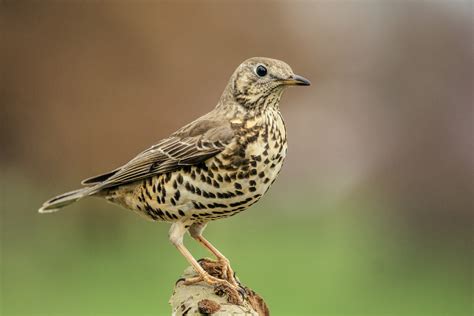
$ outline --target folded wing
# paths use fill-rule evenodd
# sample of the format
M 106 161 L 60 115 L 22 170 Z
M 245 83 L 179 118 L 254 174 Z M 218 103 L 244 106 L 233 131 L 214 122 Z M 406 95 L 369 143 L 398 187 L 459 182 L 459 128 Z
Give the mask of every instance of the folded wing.
M 103 189 L 125 184 L 143 179 L 160 174 L 171 172 L 183 167 L 196 165 L 201 163 L 223 151 L 230 143 L 234 136 L 234 132 L 229 122 L 225 120 L 214 120 L 207 117 L 202 117 L 179 130 L 173 134 L 168 138 L 164 139 L 157 144 L 139 154 L 129 162 L 123 166 L 108 173 L 87 179 L 82 182 L 85 185 L 95 185 L 95 193 Z

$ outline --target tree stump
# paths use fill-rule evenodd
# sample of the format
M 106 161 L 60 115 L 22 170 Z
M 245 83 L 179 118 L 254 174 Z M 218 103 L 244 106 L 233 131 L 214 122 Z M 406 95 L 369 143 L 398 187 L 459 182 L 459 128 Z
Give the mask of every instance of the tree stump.
M 182 281 L 186 278 L 198 276 L 192 267 L 187 267 L 181 278 L 177 281 L 172 295 L 169 301 L 172 308 L 172 316 L 179 316 L 184 315 L 188 316 L 195 315 L 245 315 L 266 316 L 270 314 L 266 304 L 262 298 L 252 290 L 239 282 L 241 289 L 240 297 L 236 297 L 231 293 L 227 292 L 224 288 L 214 287 L 202 282 L 190 285 L 185 285 Z M 204 269 L 214 277 L 222 278 L 222 266 L 215 262 L 208 259 L 201 259 L 199 262 Z

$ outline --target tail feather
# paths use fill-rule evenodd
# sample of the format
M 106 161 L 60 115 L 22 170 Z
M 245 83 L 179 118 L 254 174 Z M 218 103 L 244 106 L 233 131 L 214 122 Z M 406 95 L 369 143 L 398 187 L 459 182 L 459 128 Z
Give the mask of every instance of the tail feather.
M 109 172 L 102 174 L 89 178 L 86 179 L 81 182 L 82 185 L 92 186 L 100 183 L 108 179 L 120 170 L 120 168 Z
M 77 201 L 78 200 L 91 194 L 94 191 L 89 187 L 87 187 L 61 194 L 45 202 L 39 210 L 39 213 L 51 213 L 59 210 L 59 209 L 64 207 Z

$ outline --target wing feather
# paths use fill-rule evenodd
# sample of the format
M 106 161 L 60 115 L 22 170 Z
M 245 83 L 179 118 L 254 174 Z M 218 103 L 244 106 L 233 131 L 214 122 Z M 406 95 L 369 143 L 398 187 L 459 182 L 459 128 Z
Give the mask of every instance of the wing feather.
M 97 191 L 107 188 L 129 183 L 160 174 L 171 172 L 186 166 L 192 166 L 203 162 L 224 150 L 230 143 L 234 136 L 234 132 L 228 121 L 208 119 L 208 115 L 189 124 L 162 141 L 139 154 L 125 165 L 117 169 L 106 179 L 102 182 L 96 185 Z

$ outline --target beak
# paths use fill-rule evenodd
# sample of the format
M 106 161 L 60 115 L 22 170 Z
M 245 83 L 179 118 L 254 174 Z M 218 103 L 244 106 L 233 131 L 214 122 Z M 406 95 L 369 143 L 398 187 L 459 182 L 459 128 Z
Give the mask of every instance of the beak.
M 308 86 L 311 84 L 309 80 L 301 76 L 297 75 L 293 75 L 290 79 L 283 80 L 283 84 L 288 85 L 295 85 L 304 86 Z

